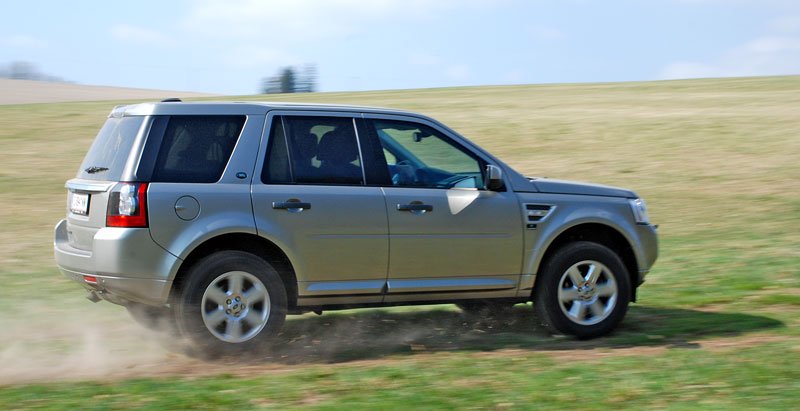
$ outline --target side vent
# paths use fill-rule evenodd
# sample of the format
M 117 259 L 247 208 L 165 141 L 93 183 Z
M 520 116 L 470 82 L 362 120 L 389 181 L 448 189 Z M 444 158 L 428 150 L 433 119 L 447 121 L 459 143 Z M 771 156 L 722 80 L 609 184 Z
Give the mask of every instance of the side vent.
M 527 222 L 531 223 L 535 223 L 543 221 L 556 207 L 551 205 L 535 204 L 525 204 L 526 216 Z

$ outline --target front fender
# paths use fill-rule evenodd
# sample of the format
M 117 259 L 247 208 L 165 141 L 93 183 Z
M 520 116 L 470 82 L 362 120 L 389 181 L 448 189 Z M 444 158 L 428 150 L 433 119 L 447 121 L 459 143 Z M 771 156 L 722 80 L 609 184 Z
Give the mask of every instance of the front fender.
M 529 294 L 535 282 L 535 278 L 544 256 L 552 245 L 563 234 L 569 230 L 585 224 L 600 224 L 616 231 L 628 242 L 634 252 L 640 271 L 648 269 L 654 259 L 649 257 L 644 250 L 650 246 L 645 244 L 652 242 L 643 236 L 641 227 L 635 223 L 628 202 L 626 198 L 532 193 L 521 193 L 520 197 L 524 213 L 526 204 L 537 204 L 554 206 L 553 211 L 543 220 L 535 224 L 535 228 L 528 227 L 525 231 L 523 268 L 519 290 L 520 296 Z

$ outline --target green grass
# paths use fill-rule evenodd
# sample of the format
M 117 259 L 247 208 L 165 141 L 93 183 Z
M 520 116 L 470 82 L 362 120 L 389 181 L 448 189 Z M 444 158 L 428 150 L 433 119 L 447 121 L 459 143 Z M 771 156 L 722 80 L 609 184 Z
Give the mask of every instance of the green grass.
M 444 122 L 528 175 L 583 180 L 632 188 L 648 201 L 653 221 L 660 224 L 661 255 L 621 328 L 609 337 L 586 342 L 550 337 L 532 321 L 530 307 L 520 306 L 503 321 L 468 321 L 452 306 L 375 309 L 301 316 L 290 320 L 274 353 L 245 364 L 195 363 L 172 354 L 156 356 L 167 371 L 131 373 L 113 367 L 135 367 L 136 362 L 99 362 L 110 367 L 109 373 L 77 378 L 80 382 L 39 381 L 0 388 L 0 409 L 13 408 L 292 408 L 576 408 L 794 408 L 800 391 L 800 180 L 800 76 L 601 84 L 540 85 L 241 97 L 234 100 L 276 100 L 387 106 L 421 112 Z M 0 376 L 18 372 L 22 381 L 37 380 L 26 369 L 53 366 L 59 378 L 71 377 L 65 359 L 86 348 L 83 327 L 100 330 L 99 352 L 125 357 L 149 347 L 150 335 L 138 333 L 120 308 L 83 301 L 81 289 L 61 279 L 52 261 L 52 226 L 64 215 L 64 181 L 73 176 L 95 134 L 115 102 L 0 106 L 0 280 L 0 361 Z
M 724 349 L 713 351 L 680 347 L 664 349 L 651 355 L 631 355 L 608 352 L 590 355 L 580 350 L 557 356 L 528 352 L 486 358 L 456 352 L 433 357 L 425 355 L 377 365 L 310 366 L 284 373 L 242 377 L 227 375 L 189 380 L 176 378 L 130 380 L 123 383 L 67 383 L 5 388 L 0 399 L 0 408 L 21 407 L 101 409 L 140 408 L 148 409 L 293 408 L 322 409 L 548 409 L 572 407 L 602 410 L 611 407 L 693 409 L 790 409 L 796 406 L 796 397 L 790 395 L 800 389 L 796 367 L 782 356 L 789 347 L 783 343 L 768 343 L 739 350 Z

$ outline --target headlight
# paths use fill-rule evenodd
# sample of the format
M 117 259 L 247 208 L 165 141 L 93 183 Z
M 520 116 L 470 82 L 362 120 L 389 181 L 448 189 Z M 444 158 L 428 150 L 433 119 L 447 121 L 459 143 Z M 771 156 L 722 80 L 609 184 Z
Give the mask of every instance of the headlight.
M 635 220 L 637 224 L 649 224 L 650 222 L 648 214 L 646 205 L 643 199 L 638 198 L 636 199 L 630 199 L 629 201 Z

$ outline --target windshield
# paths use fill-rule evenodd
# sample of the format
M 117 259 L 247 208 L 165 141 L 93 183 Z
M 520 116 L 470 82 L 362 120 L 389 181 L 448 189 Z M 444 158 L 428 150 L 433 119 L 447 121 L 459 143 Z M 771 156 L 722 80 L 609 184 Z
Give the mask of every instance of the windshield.
M 109 118 L 102 127 L 85 157 L 77 174 L 78 178 L 94 180 L 119 181 L 135 138 L 144 120 L 143 116 L 132 116 L 134 117 Z

